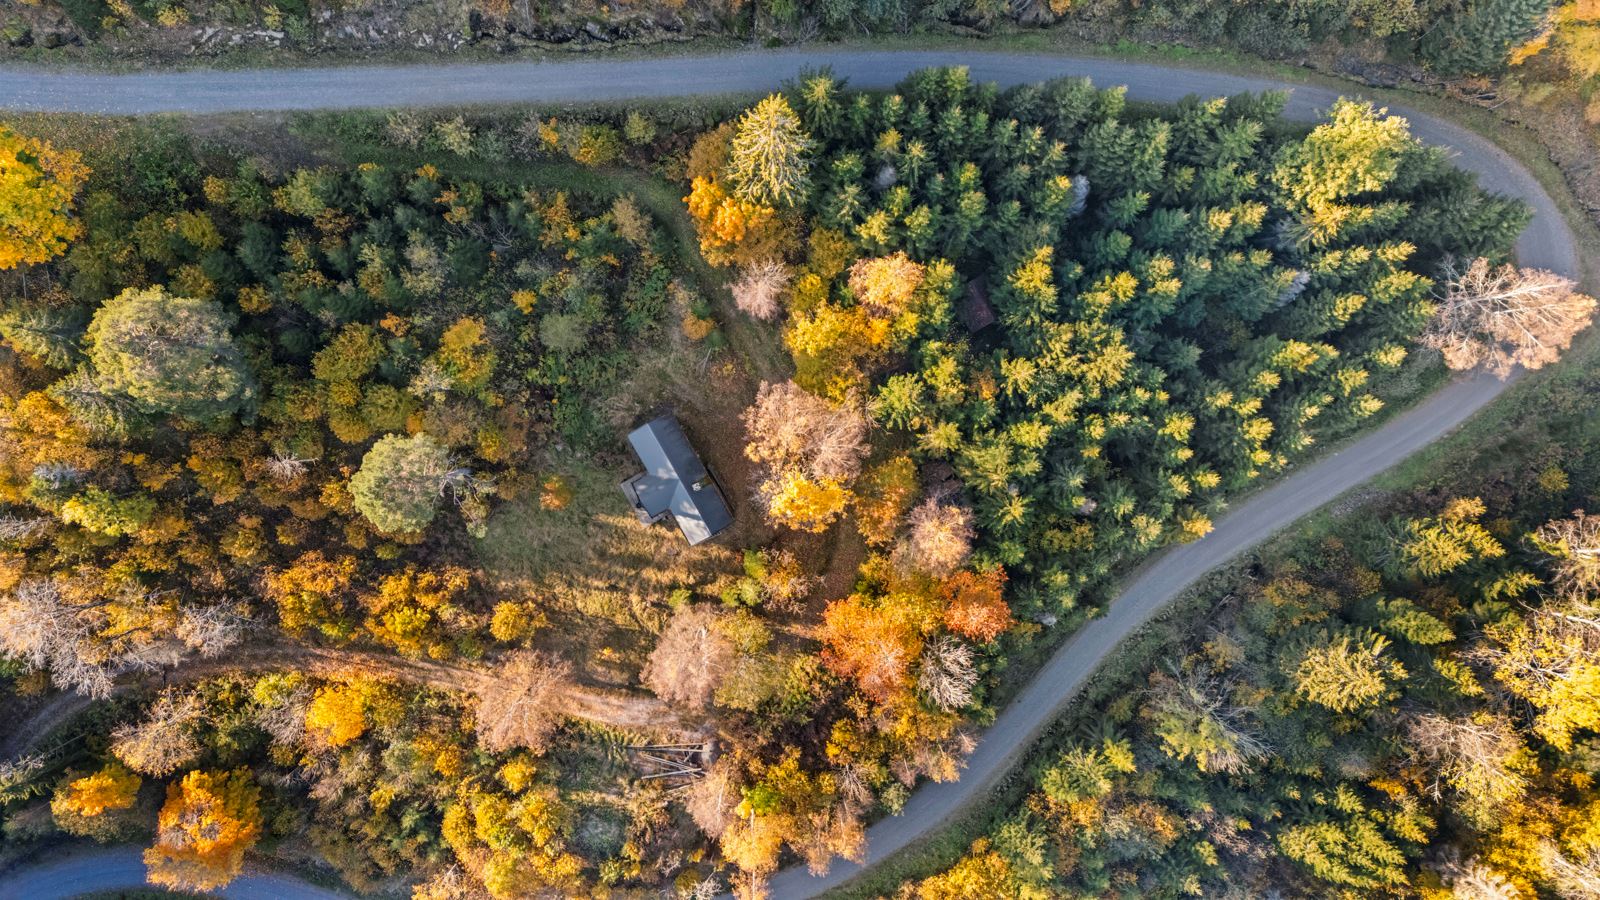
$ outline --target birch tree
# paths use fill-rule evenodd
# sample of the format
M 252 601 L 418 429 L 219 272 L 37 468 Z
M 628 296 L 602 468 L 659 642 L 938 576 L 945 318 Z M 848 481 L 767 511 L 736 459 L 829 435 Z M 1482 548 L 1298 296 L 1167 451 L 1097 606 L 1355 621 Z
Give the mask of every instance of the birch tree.
M 1461 370 L 1480 366 L 1503 379 L 1516 367 L 1537 369 L 1556 361 L 1574 338 L 1594 318 L 1596 300 L 1576 292 L 1573 280 L 1544 270 L 1518 268 L 1511 265 L 1496 267 L 1480 256 L 1464 269 L 1449 261 L 1443 270 L 1436 312 L 1420 338 L 1424 345 L 1441 351 L 1449 368 Z

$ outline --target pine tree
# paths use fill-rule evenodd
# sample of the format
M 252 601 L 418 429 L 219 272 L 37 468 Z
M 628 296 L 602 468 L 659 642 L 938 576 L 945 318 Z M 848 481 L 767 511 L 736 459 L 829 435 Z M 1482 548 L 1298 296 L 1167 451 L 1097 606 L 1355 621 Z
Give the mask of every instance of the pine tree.
M 452 470 L 448 449 L 426 434 L 405 437 L 391 434 L 379 440 L 365 455 L 360 469 L 350 480 L 350 490 L 356 508 L 382 531 L 395 533 L 421 530 L 433 520 L 447 479 Z

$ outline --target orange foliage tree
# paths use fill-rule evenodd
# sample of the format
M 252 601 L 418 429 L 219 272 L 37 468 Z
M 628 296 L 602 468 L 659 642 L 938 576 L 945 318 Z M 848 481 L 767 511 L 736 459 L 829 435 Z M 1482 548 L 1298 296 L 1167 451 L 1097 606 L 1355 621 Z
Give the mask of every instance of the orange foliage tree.
M 21 135 L 0 124 L 0 270 L 47 261 L 65 250 L 69 243 L 82 233 L 82 223 L 72 217 L 73 199 L 89 172 L 76 151 L 55 149 L 49 143 Z
M 915 464 L 908 455 L 900 454 L 869 468 L 860 480 L 855 508 L 857 527 L 864 539 L 872 546 L 883 546 L 892 541 L 896 531 L 914 502 L 919 488 Z
M 943 621 L 946 628 L 959 635 L 981 643 L 988 643 L 1005 631 L 1012 623 L 1010 611 L 1003 597 L 1003 586 L 1007 579 L 1003 569 L 996 567 L 985 572 L 961 571 L 943 581 L 940 586 L 940 595 L 944 602 Z
M 859 594 L 833 602 L 825 609 L 821 635 L 824 646 L 822 657 L 826 666 L 837 674 L 854 679 L 866 694 L 876 700 L 883 701 L 907 685 L 910 665 L 921 651 L 921 637 L 910 608 L 890 600 L 874 606 Z
M 157 842 L 143 854 L 150 882 L 177 890 L 210 891 L 226 885 L 240 872 L 244 853 L 258 841 L 261 831 L 259 791 L 246 768 L 225 772 L 193 771 L 168 788 L 166 801 L 158 816 Z

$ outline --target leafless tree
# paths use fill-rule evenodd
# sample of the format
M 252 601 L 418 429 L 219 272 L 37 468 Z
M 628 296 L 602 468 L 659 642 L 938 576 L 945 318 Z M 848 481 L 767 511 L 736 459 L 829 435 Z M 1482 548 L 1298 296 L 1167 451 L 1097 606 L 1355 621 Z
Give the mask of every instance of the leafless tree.
M 790 280 L 790 273 L 781 261 L 767 260 L 749 263 L 741 270 L 739 278 L 732 284 L 731 289 L 735 304 L 741 311 L 759 320 L 770 321 L 776 318 L 781 310 L 781 297 Z
M 167 689 L 153 704 L 142 722 L 119 727 L 113 734 L 112 752 L 131 769 L 146 775 L 165 776 L 194 761 L 200 755 L 201 747 L 193 731 L 204 717 L 204 709 L 198 695 Z
M 1536 543 L 1549 550 L 1554 557 L 1555 585 L 1566 595 L 1588 595 L 1600 590 L 1600 516 L 1589 516 L 1577 509 L 1570 518 L 1550 521 L 1536 530 L 1533 536 Z
M 662 699 L 683 705 L 692 710 L 702 710 L 708 705 L 715 690 L 732 670 L 736 655 L 733 643 L 716 628 L 720 615 L 714 608 L 703 604 L 685 604 L 676 612 L 663 632 L 642 673 L 644 683 Z
M 277 744 L 288 747 L 300 746 L 306 734 L 306 713 L 314 695 L 314 689 L 308 684 L 302 683 L 272 698 L 270 702 L 257 704 L 254 715 L 255 721 Z
M 736 809 L 741 800 L 740 784 L 736 767 L 730 760 L 719 760 L 712 765 L 704 777 L 696 781 L 687 793 L 685 807 L 698 827 L 711 838 L 718 838 L 736 818 Z
M 760 552 L 764 573 L 760 580 L 761 603 L 770 609 L 782 611 L 793 611 L 798 609 L 820 582 L 820 578 L 805 571 L 795 554 L 787 550 L 768 548 Z
M 853 401 L 834 405 L 806 391 L 792 381 L 779 384 L 762 383 L 755 402 L 743 415 L 747 439 L 746 454 L 752 461 L 763 464 L 771 473 L 798 470 L 811 478 L 849 480 L 858 474 L 868 449 L 865 440 L 868 422 L 858 403 Z
M 1527 779 L 1508 764 L 1522 746 L 1512 723 L 1502 716 L 1483 721 L 1465 717 L 1453 718 L 1431 712 L 1412 717 L 1406 726 L 1407 741 L 1415 755 L 1429 765 L 1437 775 L 1430 789 L 1435 798 L 1441 798 L 1449 787 L 1463 798 L 1462 810 L 1476 821 L 1487 821 L 1506 803 L 1520 796 L 1527 787 Z
M 1439 869 L 1443 881 L 1449 889 L 1452 900 L 1516 900 L 1523 895 L 1508 879 L 1474 858 L 1462 863 L 1451 854 Z
M 971 703 L 973 687 L 978 683 L 971 650 L 966 644 L 950 636 L 942 636 L 926 644 L 922 654 L 918 683 L 919 689 L 926 698 L 937 707 L 949 711 L 961 709 Z
M 721 893 L 721 881 L 717 876 L 713 875 L 699 882 L 683 894 L 684 900 L 713 900 Z
M 1574 281 L 1551 272 L 1505 265 L 1493 268 L 1486 259 L 1477 258 L 1464 271 L 1453 261 L 1446 261 L 1441 274 L 1437 312 L 1420 338 L 1423 344 L 1443 352 L 1446 363 L 1455 370 L 1480 366 L 1503 378 L 1515 368 L 1537 369 L 1557 360 L 1578 332 L 1587 326 L 1595 314 L 1596 300 L 1576 292 Z
M 0 520 L 0 540 L 9 541 L 20 541 L 33 536 L 49 528 L 53 520 L 45 516 L 22 517 L 18 516 L 2 516 Z
M 184 609 L 175 633 L 179 641 L 203 658 L 214 657 L 239 644 L 242 640 L 248 621 L 239 604 L 231 602 L 226 602 L 203 606 L 189 606 Z
M 295 481 L 306 473 L 308 466 L 316 459 L 302 459 L 289 452 L 280 450 L 267 459 L 265 464 L 268 474 L 274 479 L 283 483 L 289 483 Z
M 0 599 L 0 648 L 36 669 L 48 669 L 58 687 L 98 698 L 106 697 L 111 691 L 114 674 L 104 656 L 104 650 L 93 645 L 97 621 L 103 617 L 97 610 L 88 610 L 68 605 L 55 581 L 36 579 L 23 582 Z
M 809 872 L 814 875 L 827 874 L 836 855 L 858 863 L 863 862 L 866 846 L 865 832 L 860 811 L 852 803 L 836 802 L 826 808 L 812 811 L 805 815 L 790 844 L 806 861 Z
M 42 792 L 47 788 L 34 779 L 45 770 L 46 760 L 44 756 L 37 754 L 30 754 L 0 762 L 0 803 L 9 803 L 30 798 Z
M 562 699 L 571 677 L 571 664 L 536 651 L 522 651 L 512 655 L 502 664 L 494 677 L 485 679 L 478 689 L 477 730 L 480 744 L 491 752 L 500 752 L 519 746 L 536 751 L 542 750 L 563 717 Z
M 412 900 L 490 900 L 491 895 L 483 885 L 460 867 L 451 865 L 438 872 L 426 881 L 413 887 Z
M 1541 855 L 1545 870 L 1559 895 L 1566 900 L 1600 900 L 1600 850 L 1592 848 L 1578 858 L 1568 857 L 1556 844 L 1546 841 L 1541 847 Z
M 975 535 L 972 512 L 969 508 L 952 500 L 948 492 L 939 492 L 929 497 L 912 509 L 907 519 L 908 530 L 894 550 L 893 560 L 902 571 L 919 571 L 939 577 L 951 574 L 965 563 L 970 555 Z

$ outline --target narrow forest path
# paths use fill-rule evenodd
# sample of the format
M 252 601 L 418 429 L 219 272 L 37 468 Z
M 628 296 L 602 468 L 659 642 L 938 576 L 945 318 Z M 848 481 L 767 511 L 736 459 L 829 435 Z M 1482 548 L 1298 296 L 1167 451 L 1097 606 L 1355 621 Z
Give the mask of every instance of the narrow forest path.
M 893 51 L 796 48 L 705 56 L 508 63 L 104 74 L 17 67 L 0 68 L 0 109 L 121 114 L 214 112 L 539 102 L 564 103 L 765 92 L 806 69 L 826 66 L 856 87 L 888 88 L 916 68 L 964 64 L 975 80 L 1011 85 L 1064 76 L 1087 76 L 1101 86 L 1125 85 L 1131 100 L 1169 103 L 1190 94 L 1217 96 L 1272 90 L 1291 92 L 1285 115 L 1294 121 L 1315 122 L 1341 94 L 1360 95 L 1358 85 L 1339 90 L 1168 65 L 1056 54 L 959 50 Z M 1451 432 L 1506 390 L 1507 382 L 1481 376 L 1459 379 L 1339 451 L 1301 464 L 1290 476 L 1246 499 L 1216 521 L 1212 535 L 1160 555 L 1125 584 L 1106 612 L 1065 642 L 984 734 L 960 781 L 919 787 L 902 814 L 870 827 L 864 862 L 836 864 L 827 876 L 812 876 L 802 867 L 783 871 L 772 881 L 772 897 L 782 900 L 814 896 L 847 881 L 937 830 L 950 818 L 984 799 L 1123 640 L 1142 627 L 1206 573 Z M 1576 239 L 1558 205 L 1527 169 L 1488 139 L 1444 118 L 1392 107 L 1424 142 L 1452 150 L 1454 164 L 1479 176 L 1481 186 L 1528 202 L 1535 215 L 1517 245 L 1520 263 L 1581 278 Z M 283 898 L 306 897 L 291 880 L 279 883 Z
M 259 641 L 214 657 L 193 659 L 166 669 L 128 673 L 119 678 L 112 691 L 118 694 L 243 672 L 293 671 L 325 678 L 359 675 L 426 686 L 437 690 L 475 694 L 493 683 L 495 676 L 493 659 L 482 664 L 406 658 L 376 651 L 321 647 L 286 641 Z M 562 690 L 561 712 L 567 716 L 623 729 L 688 734 L 701 732 L 703 725 L 685 719 L 659 699 L 642 692 L 575 683 Z M 0 762 L 29 753 L 45 738 L 95 702 L 93 697 L 61 692 L 12 729 L 0 743 Z

